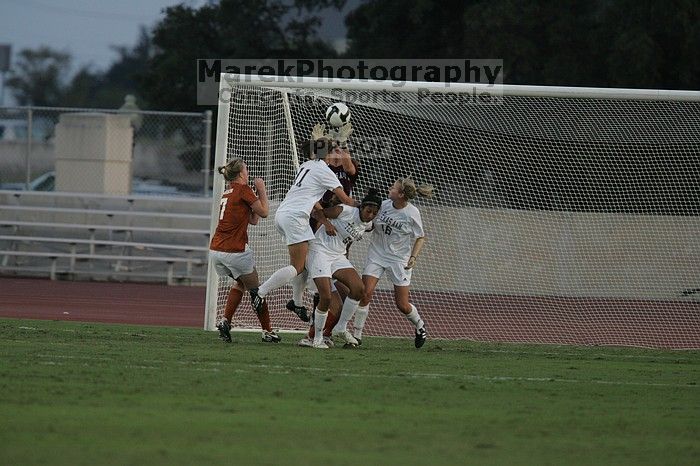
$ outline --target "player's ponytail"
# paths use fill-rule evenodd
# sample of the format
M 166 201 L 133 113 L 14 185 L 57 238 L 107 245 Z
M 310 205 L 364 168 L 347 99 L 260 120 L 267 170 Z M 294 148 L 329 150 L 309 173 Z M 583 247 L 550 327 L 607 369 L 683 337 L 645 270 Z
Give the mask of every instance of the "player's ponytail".
M 226 181 L 232 181 L 237 178 L 240 173 L 243 169 L 244 163 L 243 159 L 239 158 L 235 158 L 230 161 L 227 165 L 218 167 L 217 171 L 224 176 Z
M 401 186 L 401 189 L 407 199 L 410 200 L 414 199 L 416 195 L 420 195 L 422 197 L 428 197 L 432 196 L 434 189 L 432 185 L 428 184 L 423 184 L 417 187 L 412 179 L 407 177 L 408 178 L 402 178 L 398 180 Z
M 370 205 L 372 206 L 381 207 L 383 199 L 379 192 L 376 188 L 369 188 L 366 196 L 362 199 L 360 208 Z
M 422 197 L 432 197 L 434 191 L 434 187 L 432 185 L 428 184 L 422 184 L 416 188 L 416 193 Z

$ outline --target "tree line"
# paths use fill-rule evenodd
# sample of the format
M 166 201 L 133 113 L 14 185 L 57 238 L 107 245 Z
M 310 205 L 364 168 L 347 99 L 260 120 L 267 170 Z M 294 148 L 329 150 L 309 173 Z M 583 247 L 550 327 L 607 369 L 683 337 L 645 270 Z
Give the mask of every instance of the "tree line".
M 346 0 L 223 0 L 196 8 L 183 4 L 165 9 L 162 19 L 149 29 L 143 28 L 135 45 L 115 47 L 116 59 L 105 71 L 94 71 L 87 65 L 71 75 L 71 55 L 46 47 L 19 51 L 6 84 L 20 105 L 119 108 L 126 94 L 136 94 L 141 108 L 180 111 L 201 111 L 196 102 L 195 63 L 199 58 L 346 58 L 407 59 L 452 58 L 503 59 L 504 83 L 517 84 L 700 90 L 700 3 L 695 0 L 569 0 L 564 2 L 513 0 L 427 0 L 408 2 L 401 0 L 361 0 L 345 17 L 348 47 L 341 53 L 319 37 L 319 26 L 330 9 L 342 9 Z

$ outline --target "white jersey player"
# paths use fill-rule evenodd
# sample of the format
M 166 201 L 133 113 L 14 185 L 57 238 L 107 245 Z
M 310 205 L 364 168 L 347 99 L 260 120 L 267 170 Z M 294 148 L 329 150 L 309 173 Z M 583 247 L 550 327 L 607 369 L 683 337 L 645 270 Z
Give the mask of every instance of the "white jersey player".
M 327 190 L 333 191 L 342 203 L 353 206 L 356 202 L 344 192 L 341 184 L 337 177 L 329 167 L 325 159 L 332 142 L 326 137 L 303 144 L 306 152 L 312 159 L 301 165 L 290 188 L 275 214 L 275 226 L 286 242 L 290 258 L 290 265 L 277 270 L 257 289 L 250 290 L 252 304 L 257 313 L 263 309 L 264 298 L 271 292 L 291 281 L 294 277 L 303 272 L 308 251 L 308 242 L 315 237 L 309 222 L 311 211 Z M 293 308 L 303 321 L 309 320 L 305 307 Z M 332 226 L 327 226 L 328 234 L 332 236 L 335 232 Z
M 341 205 L 327 208 L 320 212 L 315 210 L 315 215 L 322 224 L 311 241 L 306 265 L 310 277 L 313 281 L 319 293 L 319 302 L 314 314 L 314 333 L 300 342 L 300 346 L 312 346 L 316 348 L 328 348 L 323 333 L 332 297 L 331 277 L 347 286 L 349 293 L 343 304 L 338 322 L 332 333 L 341 338 L 348 344 L 356 347 L 357 341 L 347 330 L 347 323 L 353 315 L 364 293 L 364 285 L 359 275 L 346 256 L 347 250 L 353 242 L 360 240 L 364 234 L 372 229 L 372 221 L 376 216 L 382 201 L 376 190 L 371 189 L 367 196 L 363 199 L 360 208 Z M 326 230 L 329 222 L 337 232 L 330 236 Z
M 368 312 L 368 307 L 379 279 L 386 273 L 394 287 L 395 302 L 398 308 L 415 327 L 415 348 L 422 347 L 427 337 L 424 323 L 414 305 L 409 302 L 409 293 L 412 271 L 425 240 L 425 235 L 419 210 L 409 201 L 417 195 L 430 196 L 433 188 L 429 185 L 416 186 L 411 178 L 403 178 L 396 181 L 389 191 L 388 195 L 389 199 L 383 202 L 374 223 L 375 227 L 363 272 L 363 280 L 365 287 L 365 293 L 357 309 L 354 323 L 356 340 L 361 344 L 362 331 Z

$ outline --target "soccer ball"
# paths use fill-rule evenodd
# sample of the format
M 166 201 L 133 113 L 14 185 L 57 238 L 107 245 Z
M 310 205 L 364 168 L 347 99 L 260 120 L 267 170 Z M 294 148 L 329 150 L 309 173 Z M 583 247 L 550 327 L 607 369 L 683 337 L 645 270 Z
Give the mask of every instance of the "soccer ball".
M 350 109 L 343 103 L 338 102 L 333 104 L 327 108 L 325 115 L 326 121 L 333 127 L 339 127 L 344 125 L 350 121 Z

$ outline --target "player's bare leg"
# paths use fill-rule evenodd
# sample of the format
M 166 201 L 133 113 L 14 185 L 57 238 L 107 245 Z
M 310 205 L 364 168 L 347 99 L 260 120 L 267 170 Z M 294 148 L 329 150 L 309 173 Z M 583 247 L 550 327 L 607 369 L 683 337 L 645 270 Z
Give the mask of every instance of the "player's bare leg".
M 314 282 L 318 290 L 320 298 L 319 304 L 314 314 L 314 321 L 315 327 L 313 345 L 314 348 L 326 349 L 330 347 L 323 341 L 323 328 L 324 328 L 331 300 L 331 281 L 329 277 L 319 277 L 314 279 Z
M 374 292 L 379 280 L 379 278 L 369 275 L 363 275 L 362 280 L 364 287 L 364 293 L 362 298 L 360 301 L 355 313 L 354 320 L 354 331 L 353 336 L 358 341 L 358 345 L 362 345 L 362 333 L 369 311 L 369 304 L 373 297 Z
M 349 345 L 357 346 L 358 342 L 356 338 L 347 330 L 347 324 L 355 313 L 364 294 L 365 286 L 354 268 L 349 268 L 336 271 L 334 277 L 347 288 L 347 296 L 343 304 L 341 314 L 338 323 L 333 331 L 333 335 L 341 338 Z
M 342 306 L 342 302 L 339 294 L 337 291 L 333 291 L 331 295 L 331 300 L 330 304 L 327 319 L 323 331 L 324 341 L 328 342 L 331 338 L 333 329 L 337 323 L 340 316 Z

